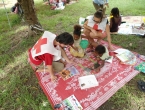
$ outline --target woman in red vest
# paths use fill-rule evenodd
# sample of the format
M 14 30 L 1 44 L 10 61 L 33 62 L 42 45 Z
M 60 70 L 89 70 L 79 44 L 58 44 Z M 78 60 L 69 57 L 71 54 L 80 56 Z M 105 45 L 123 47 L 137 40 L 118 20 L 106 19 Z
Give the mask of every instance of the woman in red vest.
M 94 15 L 95 16 L 89 16 L 88 20 L 84 23 L 84 32 L 85 36 L 84 37 L 88 38 L 89 41 L 91 46 L 95 47 L 99 44 L 101 39 L 103 39 L 107 36 L 108 43 L 109 49 L 113 50 L 112 46 L 111 45 L 110 29 L 109 26 L 107 18 L 103 18 L 103 15 L 102 10 L 98 10 Z M 97 39 L 97 43 L 93 40 L 96 39 Z
M 55 72 L 59 72 L 63 70 L 66 63 L 72 63 L 72 61 L 68 59 L 68 58 L 63 48 L 70 45 L 70 46 L 73 45 L 74 42 L 73 37 L 72 35 L 66 32 L 63 33 L 57 36 L 54 34 L 46 30 L 42 36 L 30 50 L 29 48 L 29 61 L 32 66 L 35 70 L 37 72 L 49 72 L 51 76 L 51 80 L 54 81 L 57 79 L 57 78 L 54 73 Z

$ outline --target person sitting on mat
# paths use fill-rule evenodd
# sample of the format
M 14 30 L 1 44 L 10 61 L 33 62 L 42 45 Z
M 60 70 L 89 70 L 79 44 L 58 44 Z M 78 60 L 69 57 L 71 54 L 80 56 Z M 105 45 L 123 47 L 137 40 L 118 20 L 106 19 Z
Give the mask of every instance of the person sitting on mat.
M 119 13 L 119 9 L 116 7 L 112 9 L 111 12 L 110 25 L 110 32 L 117 32 L 119 28 L 117 27 L 120 26 L 121 22 L 121 17 Z
M 74 27 L 73 36 L 74 42 L 73 47 L 70 48 L 70 52 L 73 56 L 78 57 L 84 57 L 84 50 L 81 48 L 80 43 L 82 39 L 81 36 L 81 28 L 83 28 L 79 25 L 75 25 Z
M 85 35 L 83 37 L 87 38 L 91 46 L 93 42 L 93 44 L 95 44 L 92 46 L 96 47 L 99 43 L 100 45 L 100 40 L 105 38 L 107 35 L 108 45 L 110 50 L 113 50 L 111 43 L 110 29 L 109 26 L 107 18 L 103 18 L 103 14 L 101 9 L 97 11 L 94 15 L 95 16 L 90 16 L 86 22 L 84 24 L 84 33 Z M 97 43 L 94 43 L 95 42 L 94 39 L 97 39 Z
M 104 66 L 105 62 L 106 59 L 107 61 L 110 57 L 108 49 L 104 46 L 102 45 L 98 45 L 95 49 L 95 53 L 94 51 L 96 58 L 97 56 L 97 63 L 95 63 L 93 68 L 91 68 L 96 70 L 94 71 L 98 71 L 96 72 L 100 71 L 100 69 Z
M 35 68 L 35 71 L 38 72 L 49 72 L 51 76 L 51 80 L 54 81 L 57 79 L 57 78 L 54 73 L 55 72 L 59 72 L 63 70 L 64 69 L 64 65 L 66 62 L 69 63 L 74 63 L 70 60 L 69 60 L 63 48 L 70 45 L 70 46 L 73 45 L 74 42 L 73 37 L 72 35 L 66 32 L 63 33 L 57 36 L 54 34 L 48 31 L 45 31 L 43 35 L 37 42 L 33 47 L 34 48 L 29 49 L 29 53 L 28 58 L 29 56 L 29 61 L 33 68 Z M 64 58 L 65 60 L 65 61 L 60 59 Z

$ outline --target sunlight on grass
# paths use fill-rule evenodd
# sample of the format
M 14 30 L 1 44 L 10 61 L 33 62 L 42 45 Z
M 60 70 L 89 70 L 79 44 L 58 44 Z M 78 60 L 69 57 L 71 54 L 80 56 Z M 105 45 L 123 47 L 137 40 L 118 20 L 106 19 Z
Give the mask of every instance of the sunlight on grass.
M 15 30 L 15 33 L 17 33 L 28 28 L 28 26 L 21 26 Z
M 15 68 L 15 71 L 17 71 L 17 67 L 16 69 L 15 67 L 21 66 L 21 68 L 25 67 L 27 64 L 27 62 L 24 63 L 24 62 L 26 58 L 26 54 L 28 53 L 25 52 L 23 53 L 19 56 L 17 56 L 15 57 L 14 55 L 14 61 L 10 63 L 4 68 L 5 72 L 3 70 L 1 75 L 0 73 L 0 78 L 3 78 L 7 76 L 7 72 L 8 74 L 11 70 L 11 69 Z

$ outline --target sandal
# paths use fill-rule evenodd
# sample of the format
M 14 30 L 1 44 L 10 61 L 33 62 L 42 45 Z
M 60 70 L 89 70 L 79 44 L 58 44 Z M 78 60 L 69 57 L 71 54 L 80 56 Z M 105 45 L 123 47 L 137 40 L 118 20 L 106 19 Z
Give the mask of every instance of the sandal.
M 145 92 L 145 82 L 141 80 L 139 81 L 137 81 L 138 87 L 141 91 Z

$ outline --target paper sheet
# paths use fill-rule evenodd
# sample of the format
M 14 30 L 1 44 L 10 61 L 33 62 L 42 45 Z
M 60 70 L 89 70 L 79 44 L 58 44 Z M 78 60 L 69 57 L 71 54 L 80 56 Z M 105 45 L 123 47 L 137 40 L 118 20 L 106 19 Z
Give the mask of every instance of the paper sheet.
M 80 88 L 83 89 L 94 87 L 99 85 L 98 81 L 96 79 L 95 75 L 86 75 L 88 76 L 83 76 L 78 78 L 79 82 Z

